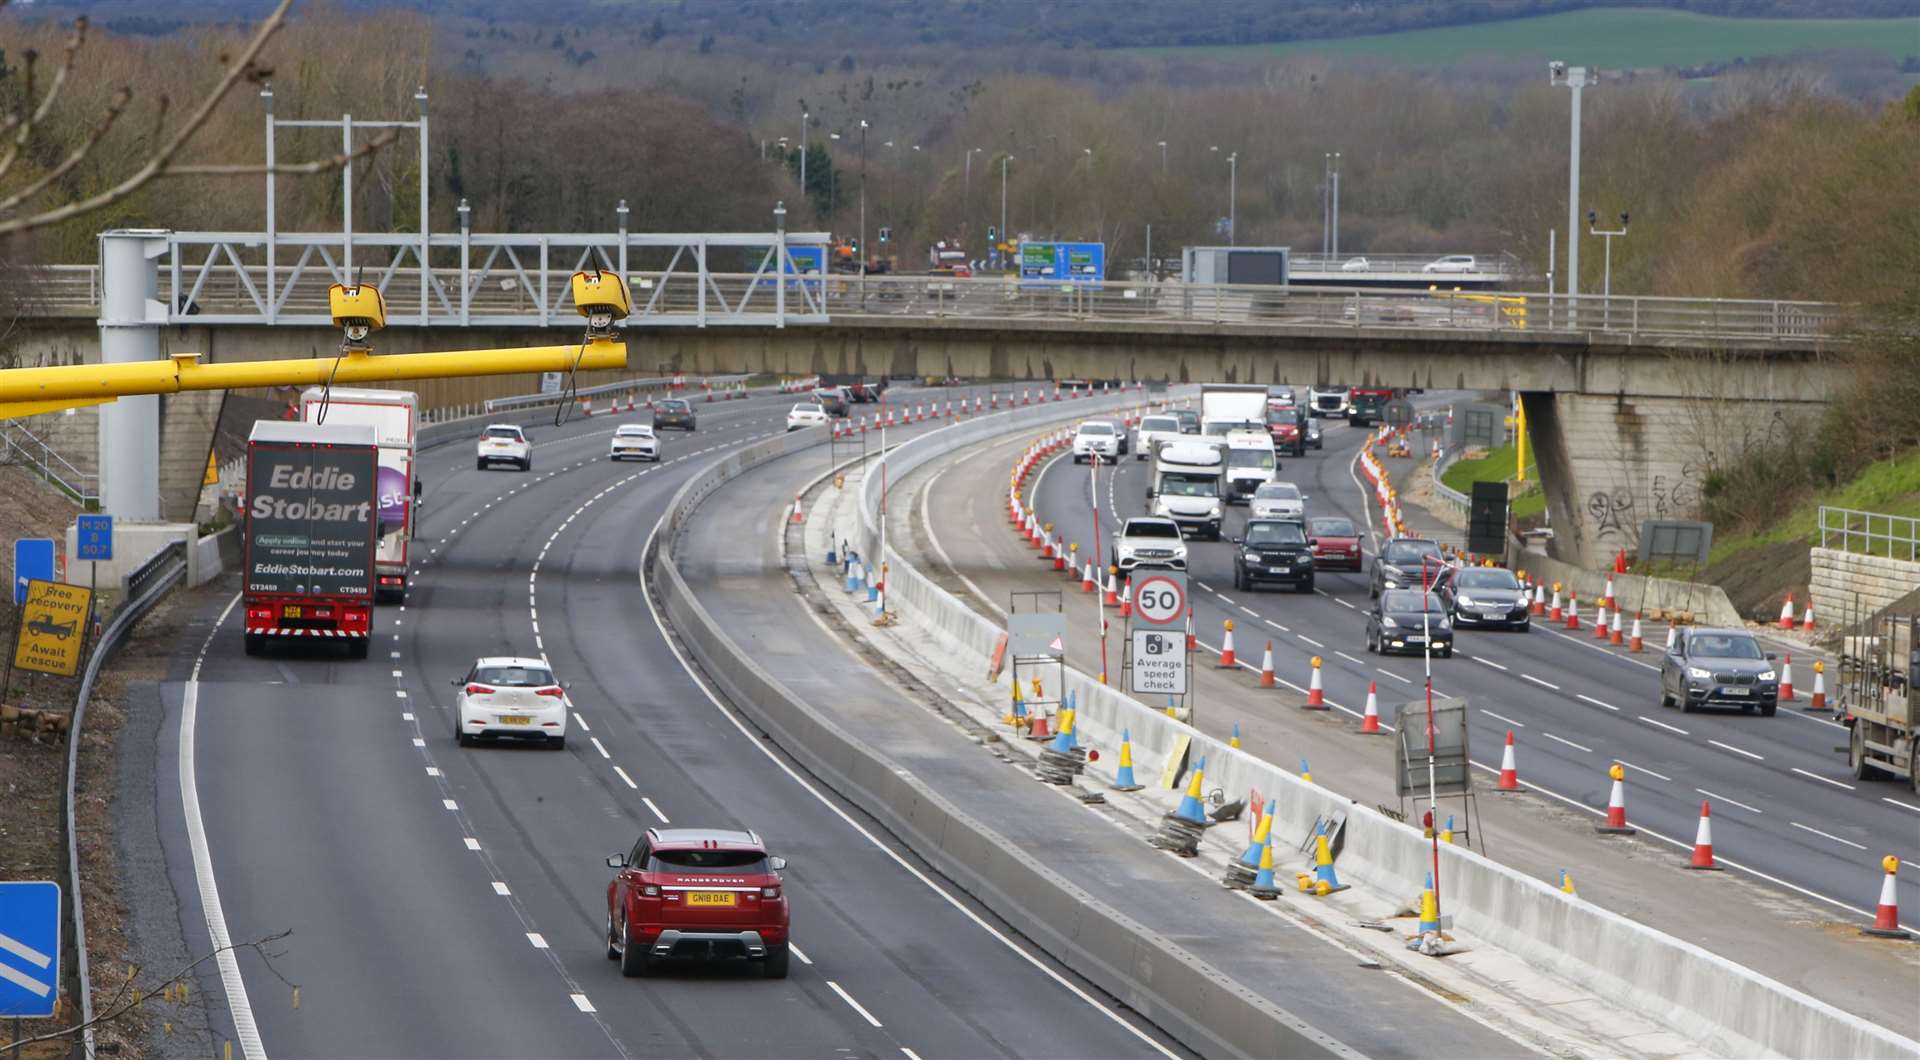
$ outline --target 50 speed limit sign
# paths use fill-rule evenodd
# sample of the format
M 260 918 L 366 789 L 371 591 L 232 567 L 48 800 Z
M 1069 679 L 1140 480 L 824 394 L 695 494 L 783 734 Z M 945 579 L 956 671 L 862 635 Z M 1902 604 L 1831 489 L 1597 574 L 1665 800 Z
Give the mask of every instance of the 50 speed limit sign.
M 1166 570 L 1154 570 L 1142 577 L 1136 576 L 1133 605 L 1134 617 L 1138 623 L 1151 626 L 1170 626 L 1183 624 L 1188 607 L 1187 578 L 1185 572 Z

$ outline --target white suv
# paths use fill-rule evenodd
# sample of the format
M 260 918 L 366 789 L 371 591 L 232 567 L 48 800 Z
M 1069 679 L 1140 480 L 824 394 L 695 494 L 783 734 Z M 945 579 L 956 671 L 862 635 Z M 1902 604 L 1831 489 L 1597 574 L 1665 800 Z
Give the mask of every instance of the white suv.
M 545 660 L 519 657 L 484 657 L 477 659 L 467 675 L 451 682 L 458 690 L 453 714 L 457 743 L 469 747 L 482 736 L 543 739 L 547 747 L 558 749 L 565 746 L 569 703 L 565 686 L 555 680 Z
M 531 466 L 531 443 L 520 427 L 510 424 L 490 424 L 484 430 L 477 444 L 476 468 L 485 471 L 494 462 L 517 465 L 521 471 L 529 471 Z
M 1146 460 L 1151 456 L 1154 443 L 1158 441 L 1171 442 L 1180 441 L 1180 420 L 1172 414 L 1162 415 L 1150 415 L 1142 417 L 1136 430 L 1134 453 L 1137 460 Z
M 1073 459 L 1076 464 L 1095 460 L 1116 461 L 1119 448 L 1119 434 L 1112 423 L 1104 420 L 1091 420 L 1079 424 L 1073 442 Z
M 1130 572 L 1139 567 L 1159 567 L 1186 570 L 1188 551 L 1178 524 L 1168 517 L 1136 517 L 1128 519 L 1113 537 L 1114 564 L 1123 572 Z

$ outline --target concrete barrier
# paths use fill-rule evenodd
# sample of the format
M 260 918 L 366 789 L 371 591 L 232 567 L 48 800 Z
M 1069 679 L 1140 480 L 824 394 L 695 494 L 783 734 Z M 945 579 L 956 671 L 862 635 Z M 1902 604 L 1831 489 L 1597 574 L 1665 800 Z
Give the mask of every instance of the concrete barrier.
M 1628 611 L 1661 609 L 1691 611 L 1698 617 L 1701 624 L 1739 628 L 1746 623 L 1720 586 L 1642 575 L 1614 574 L 1614 596 Z M 1509 566 L 1525 570 L 1532 576 L 1550 586 L 1556 582 L 1574 587 L 1583 601 L 1596 601 L 1605 588 L 1607 574 L 1532 553 L 1515 553 L 1510 545 L 1508 559 Z
M 1898 603 L 1920 588 L 1920 562 L 1867 555 L 1814 546 L 1811 550 L 1810 592 L 1815 612 L 1816 629 L 1837 630 L 1851 618 L 1864 618 Z
M 1441 846 L 1440 886 L 1459 929 L 1724 1054 L 1876 1058 L 1920 1056 L 1920 1044 L 1687 942 L 1616 914 L 1459 846 Z M 1319 816 L 1336 811 L 1347 815 L 1347 833 L 1339 864 L 1343 880 L 1387 896 L 1414 896 L 1431 863 L 1432 848 L 1421 832 L 1193 729 L 1071 668 L 1065 681 L 1080 703 L 1076 721 L 1084 741 L 1116 747 L 1122 727 L 1131 729 L 1136 768 L 1149 775 L 1166 762 L 1179 736 L 1188 736 L 1192 754 L 1208 758 L 1207 784 L 1232 793 L 1255 787 L 1277 799 L 1276 834 L 1303 837 Z M 923 616 L 962 659 L 975 658 L 984 670 L 1000 630 L 888 549 L 890 605 Z M 1019 416 L 999 423 L 963 423 L 909 442 L 883 457 L 895 481 L 930 461 L 1023 424 Z M 860 498 L 864 554 L 878 555 L 878 476 L 868 474 Z M 1616 595 L 1635 600 L 1616 579 Z M 1104 763 L 1089 772 L 1112 773 Z

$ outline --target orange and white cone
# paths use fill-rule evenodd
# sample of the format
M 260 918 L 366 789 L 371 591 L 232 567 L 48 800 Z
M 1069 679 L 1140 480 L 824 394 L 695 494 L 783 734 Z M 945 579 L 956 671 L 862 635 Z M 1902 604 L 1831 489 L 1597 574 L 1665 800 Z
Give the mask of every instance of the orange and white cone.
M 1595 639 L 1604 640 L 1608 638 L 1609 633 L 1608 606 L 1603 599 L 1596 609 L 1596 614 L 1594 626 L 1595 632 Z
M 1637 612 L 1631 628 L 1629 643 L 1629 651 L 1636 653 L 1644 652 L 1641 624 L 1641 615 Z
M 1817 660 L 1814 666 L 1815 678 L 1810 703 L 1805 709 L 1809 711 L 1825 711 L 1829 709 L 1826 699 L 1826 693 L 1824 683 L 1824 663 Z
M 1603 606 L 1610 610 L 1616 610 L 1617 606 L 1614 595 L 1614 586 L 1613 577 L 1610 573 L 1606 579 L 1602 602 Z
M 1506 735 L 1499 778 L 1497 784 L 1497 791 L 1520 791 L 1521 787 L 1517 777 L 1513 734 L 1510 729 Z
M 1054 564 L 1054 570 L 1064 572 L 1068 570 L 1066 563 L 1068 551 L 1063 533 L 1055 538 L 1053 558 Z
M 1195 653 L 1198 649 L 1197 635 L 1194 628 L 1194 612 L 1190 603 L 1188 611 L 1186 625 L 1186 649 L 1189 654 Z
M 1794 626 L 1793 596 L 1790 590 L 1783 603 L 1778 622 L 1779 628 L 1783 630 L 1791 630 Z
M 796 524 L 800 524 L 804 522 L 804 515 L 801 496 L 797 495 L 792 507 L 791 519 L 791 523 Z
M 1569 603 L 1566 613 L 1566 628 L 1570 630 L 1577 630 L 1579 626 L 1579 618 L 1577 594 L 1570 593 Z
M 1622 645 L 1624 641 L 1621 612 L 1617 608 L 1612 612 L 1610 632 L 1610 644 L 1617 646 Z
M 1605 825 L 1596 825 L 1596 831 L 1606 834 L 1632 835 L 1637 830 L 1628 825 L 1624 797 L 1624 767 L 1616 762 L 1610 768 L 1611 787 Z
M 1128 617 L 1132 614 L 1131 593 L 1131 579 L 1129 576 L 1123 583 L 1119 604 L 1119 613 L 1122 618 Z
M 1375 734 L 1382 732 L 1378 715 L 1377 692 L 1376 682 L 1370 681 L 1366 703 L 1360 728 L 1360 733 Z
M 1553 592 L 1549 617 L 1551 621 L 1562 621 L 1565 616 L 1561 598 L 1561 592 L 1559 583 L 1555 583 Z
M 1885 873 L 1877 907 L 1874 926 L 1862 929 L 1865 934 L 1883 938 L 1906 939 L 1911 937 L 1911 933 L 1900 927 L 1897 905 L 1896 878 L 1900 860 L 1891 854 L 1883 858 L 1882 865 Z
M 1086 594 L 1091 594 L 1097 591 L 1096 578 L 1092 561 L 1088 560 L 1083 566 L 1081 591 Z
M 1785 659 L 1781 674 L 1778 698 L 1782 701 L 1793 701 L 1796 697 L 1793 686 L 1791 655 L 1787 654 Z
M 1801 632 L 1810 633 L 1815 630 L 1814 614 L 1814 606 L 1810 599 L 1808 605 L 1803 614 L 1801 626 Z
M 1329 709 L 1325 701 L 1321 675 L 1322 659 L 1319 655 L 1311 658 L 1311 675 L 1307 698 L 1304 708 L 1311 710 L 1325 710 Z
M 1273 656 L 1271 639 L 1265 645 L 1259 684 L 1263 688 L 1275 688 L 1275 676 L 1273 668 Z
M 1227 618 L 1224 622 L 1224 631 L 1223 648 L 1217 664 L 1220 668 L 1232 668 L 1237 666 L 1233 640 L 1233 621 Z
M 1106 582 L 1106 587 L 1103 599 L 1103 604 L 1111 606 L 1118 605 L 1119 601 L 1118 588 L 1118 579 L 1117 574 L 1110 570 Z
M 1537 617 L 1545 614 L 1545 588 L 1544 583 L 1535 582 L 1531 610 L 1532 615 Z
M 1686 868 L 1696 870 L 1719 870 L 1714 858 L 1708 800 L 1703 800 L 1697 828 L 1696 840 L 1690 861 Z

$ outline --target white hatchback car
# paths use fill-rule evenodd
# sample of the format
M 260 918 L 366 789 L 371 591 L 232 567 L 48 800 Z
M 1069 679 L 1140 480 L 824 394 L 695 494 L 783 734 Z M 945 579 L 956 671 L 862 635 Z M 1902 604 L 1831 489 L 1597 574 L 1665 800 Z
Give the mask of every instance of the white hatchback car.
M 480 470 L 485 470 L 495 463 L 506 463 L 515 465 L 522 471 L 531 470 L 531 443 L 521 428 L 511 424 L 490 424 L 484 430 L 477 444 L 476 467 Z
M 828 413 L 822 406 L 813 403 L 802 403 L 793 405 L 786 419 L 786 430 L 791 431 L 810 427 L 827 425 L 829 421 Z
M 631 458 L 658 462 L 660 458 L 657 437 L 651 425 L 637 424 L 628 424 L 617 427 L 610 441 L 610 459 L 614 461 Z
M 565 746 L 569 702 L 564 685 L 556 681 L 547 664 L 539 659 L 515 657 L 482 657 L 477 660 L 467 675 L 451 682 L 458 690 L 453 714 L 457 743 L 469 747 L 482 737 L 513 737 L 543 740 L 548 747 L 558 749 Z
M 1073 439 L 1072 450 L 1074 463 L 1101 461 L 1113 462 L 1117 459 L 1120 435 L 1112 423 L 1104 420 L 1090 420 L 1079 424 Z
M 1250 519 L 1286 519 L 1295 520 L 1303 518 L 1305 497 L 1292 482 L 1275 482 L 1258 487 L 1250 501 Z

